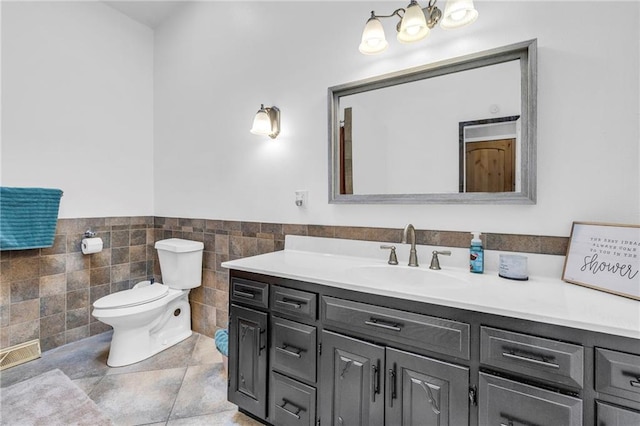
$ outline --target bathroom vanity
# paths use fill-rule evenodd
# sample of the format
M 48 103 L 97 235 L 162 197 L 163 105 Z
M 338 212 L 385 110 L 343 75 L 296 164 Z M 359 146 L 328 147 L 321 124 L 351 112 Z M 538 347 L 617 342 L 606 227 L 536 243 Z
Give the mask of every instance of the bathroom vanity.
M 401 266 L 407 258 L 399 254 L 400 265 L 390 267 L 375 243 L 288 237 L 284 251 L 226 262 L 222 265 L 230 269 L 230 321 L 228 398 L 241 410 L 270 425 L 625 425 L 640 424 L 640 302 L 565 283 L 558 279 L 532 276 L 529 282 L 507 281 L 489 273 L 479 276 L 460 270 L 431 271 L 427 268 Z M 422 247 L 422 257 L 430 253 Z

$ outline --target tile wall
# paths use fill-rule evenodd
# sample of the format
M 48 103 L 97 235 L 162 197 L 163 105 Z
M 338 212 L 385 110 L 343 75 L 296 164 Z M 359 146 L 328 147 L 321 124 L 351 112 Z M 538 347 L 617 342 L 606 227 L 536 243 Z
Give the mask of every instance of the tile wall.
M 191 291 L 192 326 L 195 331 L 212 337 L 217 328 L 226 327 L 228 319 L 228 271 L 220 266 L 223 261 L 284 249 L 284 235 L 288 234 L 390 242 L 400 242 L 402 229 L 285 224 L 157 217 L 120 217 L 116 218 L 59 219 L 54 247 L 43 249 L 0 252 L 0 349 L 39 337 L 43 351 L 105 331 L 110 328 L 91 317 L 91 304 L 98 298 L 116 291 L 129 288 L 138 282 L 152 276 L 161 282 L 160 270 L 153 244 L 158 240 L 168 238 L 183 238 L 204 242 L 203 269 L 203 285 Z M 568 237 L 556 237 L 504 234 L 484 234 L 485 249 L 564 255 L 568 244 Z M 467 247 L 469 239 L 468 232 L 417 230 L 418 244 L 452 247 Z M 79 244 L 86 229 L 93 229 L 104 241 L 104 250 L 99 254 L 82 255 Z
M 145 279 L 153 273 L 153 217 L 130 217 L 75 219 L 59 219 L 54 244 L 51 248 L 0 252 L 0 349 L 34 339 L 40 339 L 42 352 L 105 331 L 111 328 L 91 318 L 91 304 L 99 298 L 113 292 L 129 288 L 132 284 Z M 83 256 L 80 246 L 84 232 L 89 229 L 93 231 L 104 241 L 103 252 Z

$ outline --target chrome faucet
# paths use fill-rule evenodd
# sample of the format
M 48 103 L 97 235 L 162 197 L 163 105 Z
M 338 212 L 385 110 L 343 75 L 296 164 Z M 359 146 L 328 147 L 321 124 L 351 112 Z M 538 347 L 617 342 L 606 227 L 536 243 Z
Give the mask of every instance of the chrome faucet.
M 411 244 L 409 260 L 408 266 L 412 266 L 416 267 L 419 266 L 418 263 L 416 247 L 416 242 L 415 229 L 412 224 L 409 224 L 404 228 L 402 240 L 402 243 L 407 243 Z

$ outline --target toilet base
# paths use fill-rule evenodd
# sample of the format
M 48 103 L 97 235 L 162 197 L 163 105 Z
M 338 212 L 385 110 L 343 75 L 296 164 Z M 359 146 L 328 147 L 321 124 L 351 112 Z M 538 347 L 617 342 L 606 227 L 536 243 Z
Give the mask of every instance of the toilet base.
M 191 312 L 188 300 L 188 291 L 183 291 L 179 298 L 172 301 L 158 312 L 160 316 L 149 324 L 140 327 L 132 328 L 114 326 L 113 334 L 107 364 L 111 367 L 120 367 L 136 363 L 149 358 L 166 349 L 184 340 L 192 335 L 191 324 Z

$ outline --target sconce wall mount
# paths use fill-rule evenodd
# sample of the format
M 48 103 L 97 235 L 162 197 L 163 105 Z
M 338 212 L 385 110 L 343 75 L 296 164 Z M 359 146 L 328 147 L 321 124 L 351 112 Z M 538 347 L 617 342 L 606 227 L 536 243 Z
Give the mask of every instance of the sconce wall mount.
M 260 108 L 257 112 L 254 118 L 252 127 L 250 132 L 257 135 L 266 135 L 273 139 L 274 139 L 280 134 L 280 111 L 276 106 L 266 107 L 262 104 Z

